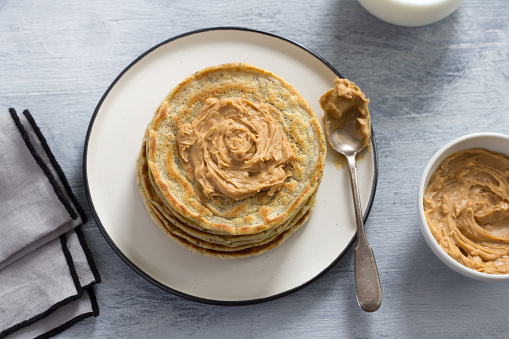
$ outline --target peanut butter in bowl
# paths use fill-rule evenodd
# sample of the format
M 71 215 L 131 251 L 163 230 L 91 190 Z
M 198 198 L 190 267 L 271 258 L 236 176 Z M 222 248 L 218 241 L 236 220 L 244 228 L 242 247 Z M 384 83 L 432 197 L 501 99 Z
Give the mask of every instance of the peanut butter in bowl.
M 509 278 L 509 157 L 503 151 L 503 144 L 509 145 L 509 137 L 495 134 L 461 137 L 459 141 L 454 141 L 440 150 L 430 162 L 424 173 L 419 190 L 419 206 L 421 221 L 421 229 L 429 245 L 442 261 L 452 268 L 471 277 L 484 280 Z M 494 146 L 490 147 L 489 138 L 495 138 Z
M 427 222 L 433 235 L 442 248 L 457 261 L 472 269 L 482 272 L 496 274 L 509 274 L 509 159 L 504 155 L 481 149 L 468 149 L 453 154 L 447 158 L 432 176 L 426 189 L 423 203 Z

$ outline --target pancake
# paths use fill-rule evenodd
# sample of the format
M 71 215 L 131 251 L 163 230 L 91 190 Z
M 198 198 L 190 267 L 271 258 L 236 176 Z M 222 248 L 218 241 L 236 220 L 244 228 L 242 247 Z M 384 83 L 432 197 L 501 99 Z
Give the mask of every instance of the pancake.
M 159 198 L 158 204 L 163 207 L 160 217 L 188 227 L 179 229 L 190 235 L 194 230 L 215 235 L 224 240 L 229 237 L 252 236 L 246 239 L 255 245 L 270 236 L 281 239 L 283 234 L 288 234 L 299 222 L 292 222 L 295 216 L 311 201 L 321 181 L 326 153 L 325 139 L 319 122 L 309 105 L 292 86 L 274 74 L 247 64 L 237 63 L 210 67 L 195 73 L 184 80 L 164 99 L 147 128 L 145 150 L 147 167 L 144 176 L 146 185 L 153 188 L 153 195 Z M 196 178 L 192 168 L 180 155 L 176 137 L 180 125 L 192 123 L 208 100 L 232 99 L 241 99 L 254 105 L 262 104 L 269 107 L 269 114 L 283 132 L 294 155 L 293 162 L 286 169 L 288 175 L 275 192 L 270 190 L 262 190 L 248 197 L 237 200 L 227 196 L 207 196 L 207 192 Z M 196 248 L 183 240 L 178 240 L 189 248 Z M 229 242 L 215 240 L 223 245 Z M 276 229 L 281 232 L 269 233 Z M 279 243 L 273 239 L 269 243 Z M 191 235 L 196 237 L 199 232 Z

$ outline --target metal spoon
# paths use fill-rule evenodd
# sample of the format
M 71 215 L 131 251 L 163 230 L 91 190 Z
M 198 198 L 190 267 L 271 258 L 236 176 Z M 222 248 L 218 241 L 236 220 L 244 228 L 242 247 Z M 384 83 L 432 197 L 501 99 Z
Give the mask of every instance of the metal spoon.
M 325 125 L 330 144 L 339 153 L 347 157 L 351 182 L 351 187 L 354 199 L 357 228 L 357 243 L 354 252 L 354 260 L 355 280 L 357 299 L 359 305 L 364 311 L 373 312 L 379 308 L 382 300 L 382 292 L 377 268 L 373 252 L 366 238 L 364 228 L 361 205 L 359 194 L 357 174 L 356 155 L 365 147 L 363 143 L 362 137 L 359 132 L 356 119 L 351 119 L 347 121 L 340 121 L 325 114 Z

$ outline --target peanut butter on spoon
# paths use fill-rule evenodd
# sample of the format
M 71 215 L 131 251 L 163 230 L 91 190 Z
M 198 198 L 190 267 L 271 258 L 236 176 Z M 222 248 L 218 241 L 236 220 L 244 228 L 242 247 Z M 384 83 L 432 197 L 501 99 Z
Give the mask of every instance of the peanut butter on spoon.
M 353 124 L 350 128 L 359 140 L 362 140 L 362 148 L 367 147 L 370 141 L 371 135 L 371 128 L 370 115 L 368 107 L 369 101 L 359 87 L 347 79 L 336 78 L 334 82 L 334 87 L 323 94 L 319 101 L 321 106 L 325 113 L 324 122 L 326 131 L 332 131 L 345 128 L 347 124 Z

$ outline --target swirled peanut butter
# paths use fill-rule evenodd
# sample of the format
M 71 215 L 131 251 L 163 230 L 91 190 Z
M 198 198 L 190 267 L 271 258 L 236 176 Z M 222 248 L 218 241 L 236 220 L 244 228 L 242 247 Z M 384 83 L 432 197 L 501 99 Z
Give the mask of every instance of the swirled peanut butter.
M 468 267 L 481 272 L 496 274 L 509 274 L 509 159 L 501 154 L 479 149 L 469 149 L 453 154 L 447 158 L 443 162 L 432 176 L 426 189 L 423 204 L 427 223 L 434 237 L 439 244 L 452 258 Z
M 327 130 L 335 130 L 340 129 L 348 123 L 357 122 L 356 129 L 363 141 L 363 146 L 366 147 L 369 143 L 371 135 L 370 113 L 368 107 L 369 101 L 359 87 L 347 79 L 337 77 L 334 82 L 334 87 L 329 90 L 321 96 L 319 102 L 324 112 L 329 118 L 324 120 L 324 124 L 334 124 L 334 126 L 325 126 Z
M 262 103 L 253 103 L 247 100 L 239 98 L 225 98 L 219 99 L 207 98 L 197 116 L 190 124 L 183 124 L 178 128 L 177 141 L 180 155 L 183 160 L 191 165 L 194 172 L 195 179 L 201 184 L 205 196 L 209 198 L 215 196 L 227 196 L 236 200 L 240 200 L 253 196 L 258 192 L 267 190 L 270 196 L 282 187 L 286 178 L 291 175 L 289 168 L 294 159 L 294 151 L 282 129 L 271 116 L 270 107 Z

